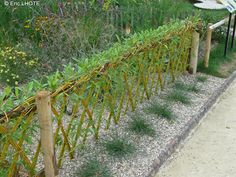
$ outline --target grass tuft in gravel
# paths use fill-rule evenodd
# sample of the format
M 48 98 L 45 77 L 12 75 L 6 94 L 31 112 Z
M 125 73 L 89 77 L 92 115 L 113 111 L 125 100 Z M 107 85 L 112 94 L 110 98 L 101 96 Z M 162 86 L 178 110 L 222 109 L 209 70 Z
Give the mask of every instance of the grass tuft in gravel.
M 178 81 L 180 82 L 176 82 L 174 85 L 174 88 L 180 90 L 188 90 L 188 85 L 185 84 L 185 83 Z
M 198 93 L 200 92 L 200 90 L 197 86 L 195 82 L 193 85 L 189 85 L 182 82 L 176 82 L 174 86 L 175 89 L 177 90 L 184 91 L 188 91 Z
M 196 78 L 198 82 L 202 82 L 203 83 L 207 81 L 207 77 L 205 76 L 197 76 L 197 78 Z
M 109 140 L 105 140 L 103 143 L 103 145 L 105 149 L 108 153 L 110 155 L 118 158 L 122 158 L 132 154 L 134 153 L 135 149 L 134 145 L 128 142 L 126 138 L 116 136 Z
M 129 122 L 128 129 L 128 130 L 135 133 L 135 134 L 142 135 L 155 136 L 156 133 L 154 129 L 151 124 L 147 122 L 148 121 L 142 118 L 137 115 L 134 115 L 136 116 L 131 118 L 133 119 Z
M 146 112 L 151 114 L 155 114 L 159 116 L 168 120 L 172 120 L 173 117 L 171 109 L 166 105 L 162 105 L 158 103 L 154 102 L 156 103 L 151 103 L 151 104 L 148 108 L 147 106 Z
M 169 95 L 167 95 L 166 99 L 169 101 L 179 102 L 184 104 L 187 105 L 191 104 L 191 101 L 188 95 L 187 96 L 185 92 L 184 94 L 184 92 L 177 89 L 173 90 Z
M 201 90 L 197 85 L 195 82 L 193 85 L 190 85 L 188 91 L 194 92 L 195 93 L 199 93 Z
M 106 165 L 102 164 L 96 159 L 91 159 L 87 161 L 77 172 L 75 176 L 82 177 L 110 177 L 112 176 L 109 169 Z

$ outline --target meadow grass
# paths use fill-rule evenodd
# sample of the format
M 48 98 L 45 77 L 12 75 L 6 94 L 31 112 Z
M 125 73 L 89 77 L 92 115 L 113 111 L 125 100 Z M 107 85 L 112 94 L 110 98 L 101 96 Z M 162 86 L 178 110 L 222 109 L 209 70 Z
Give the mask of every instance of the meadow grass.
M 5 6 L 4 3 L 0 3 L 0 16 L 2 17 L 0 21 L 0 45 L 7 45 L 16 47 L 23 51 L 26 51 L 39 59 L 39 66 L 37 72 L 30 71 L 27 75 L 32 76 L 32 79 L 40 79 L 42 75 L 47 75 L 63 68 L 62 66 L 71 63 L 75 64 L 76 59 L 81 60 L 94 54 L 109 48 L 113 43 L 129 37 L 124 31 L 124 25 L 131 25 L 131 30 L 130 35 L 148 29 L 155 29 L 162 25 L 177 19 L 184 19 L 190 16 L 199 16 L 204 22 L 203 24 L 217 21 L 225 16 L 226 11 L 201 11 L 193 7 L 189 1 L 183 0 L 174 1 L 168 0 L 157 1 L 153 0 L 148 1 L 143 4 L 143 0 L 131 1 L 111 1 L 111 5 L 109 10 L 102 9 L 100 4 L 96 1 L 89 3 L 85 0 L 79 2 L 72 2 L 68 6 L 68 1 L 64 0 L 59 2 L 52 0 L 41 0 L 39 6 L 35 6 L 34 8 L 14 7 Z M 46 17 L 52 21 L 40 21 L 41 30 L 35 32 L 36 18 Z M 118 15 L 116 10 L 112 12 L 113 7 L 118 5 L 119 9 Z M 22 83 L 29 81 L 27 77 Z M 29 23 L 29 27 L 25 28 L 26 23 Z M 65 3 L 63 8 L 59 5 Z M 89 27 L 94 25 L 94 29 Z M 18 67 L 15 69 L 21 71 Z M 47 29 L 46 31 L 42 29 Z

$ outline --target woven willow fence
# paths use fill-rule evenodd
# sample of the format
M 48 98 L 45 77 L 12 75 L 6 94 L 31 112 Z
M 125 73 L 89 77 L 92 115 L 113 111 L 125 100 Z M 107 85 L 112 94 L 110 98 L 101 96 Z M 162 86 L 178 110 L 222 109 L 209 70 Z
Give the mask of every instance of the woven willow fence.
M 134 111 L 138 104 L 163 89 L 167 83 L 174 81 L 177 76 L 186 71 L 188 66 L 192 37 L 194 31 L 195 23 L 188 21 L 175 23 L 173 26 L 167 26 L 163 27 L 164 31 L 157 31 L 152 32 L 151 40 L 136 43 L 131 50 L 103 65 L 93 69 L 89 73 L 75 80 L 68 82 L 53 92 L 51 92 L 51 107 L 53 123 L 54 143 L 55 153 L 58 167 L 63 166 L 63 161 L 67 156 L 72 160 L 79 145 L 86 143 L 86 140 L 91 137 L 99 138 L 100 134 L 100 129 L 109 129 L 112 124 L 118 124 L 123 115 L 128 111 Z M 0 148 L 0 168 L 5 171 L 9 177 L 16 175 L 25 176 L 33 176 L 38 175 L 43 166 L 42 155 L 43 157 L 40 139 L 40 132 L 37 109 L 34 96 L 24 103 L 0 118 L 0 137 L 1 141 Z M 150 33 L 143 32 L 144 38 L 150 39 Z

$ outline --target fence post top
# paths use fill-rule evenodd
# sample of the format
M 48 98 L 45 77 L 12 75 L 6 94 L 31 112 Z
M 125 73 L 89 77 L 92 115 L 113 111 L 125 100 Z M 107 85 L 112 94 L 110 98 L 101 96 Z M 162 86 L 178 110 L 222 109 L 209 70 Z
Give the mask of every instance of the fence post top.
M 49 91 L 44 90 L 37 92 L 36 96 L 37 98 L 38 99 L 45 98 L 49 96 L 50 96 L 51 92 Z
M 199 20 L 196 27 L 195 26 L 195 31 L 199 32 L 202 31 L 203 27 L 203 22 L 200 20 Z

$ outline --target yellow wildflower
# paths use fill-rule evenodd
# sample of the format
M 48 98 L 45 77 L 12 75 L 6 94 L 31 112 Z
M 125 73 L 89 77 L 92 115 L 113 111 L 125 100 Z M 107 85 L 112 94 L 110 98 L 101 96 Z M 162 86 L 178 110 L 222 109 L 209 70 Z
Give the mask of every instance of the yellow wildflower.
M 31 27 L 29 25 L 25 25 L 24 28 L 28 28 L 27 29 Z

